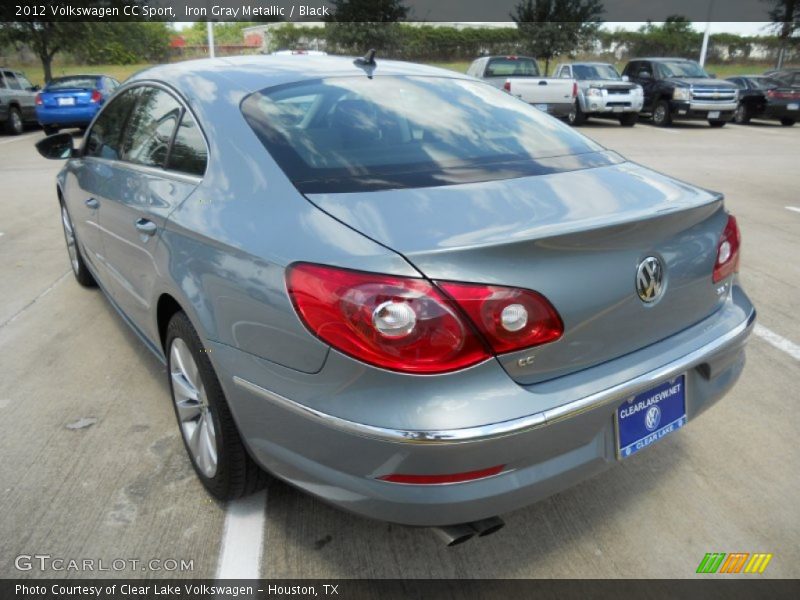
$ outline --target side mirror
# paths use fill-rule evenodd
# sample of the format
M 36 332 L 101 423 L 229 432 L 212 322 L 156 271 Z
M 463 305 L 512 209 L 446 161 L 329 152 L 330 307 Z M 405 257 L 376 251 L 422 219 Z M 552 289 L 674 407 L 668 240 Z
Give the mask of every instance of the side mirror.
M 648 80 L 652 79 L 652 76 L 650 72 L 645 70 L 643 70 L 638 73 L 639 78 L 644 80 Z
M 38 85 L 34 85 L 29 88 L 29 91 L 36 92 L 40 91 L 41 87 Z
M 67 133 L 61 133 L 48 136 L 36 143 L 37 150 L 44 158 L 51 159 L 67 159 L 74 155 L 73 139 L 71 134 Z
M 630 80 L 629 76 L 628 75 L 624 75 L 620 78 L 625 82 L 629 82 Z

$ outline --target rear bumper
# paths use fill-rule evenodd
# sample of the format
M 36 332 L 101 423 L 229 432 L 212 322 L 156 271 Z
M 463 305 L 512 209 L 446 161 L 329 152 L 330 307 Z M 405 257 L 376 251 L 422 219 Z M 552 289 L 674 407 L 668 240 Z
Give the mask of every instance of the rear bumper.
M 37 107 L 36 112 L 38 122 L 42 125 L 79 126 L 89 124 L 97 113 L 100 107 L 99 105 L 92 105 L 90 106 L 83 106 L 66 108 L 52 107 Z
M 559 118 L 566 118 L 571 111 L 574 105 L 573 101 L 568 103 L 555 103 L 541 104 L 546 105 L 546 113 Z M 535 107 L 539 106 L 539 103 L 531 103 L 531 105 Z
M 636 393 L 685 373 L 687 390 L 686 406 L 689 423 L 724 395 L 738 379 L 744 364 L 744 346 L 755 321 L 755 310 L 737 285 L 722 309 L 704 321 L 668 339 L 633 354 L 564 377 L 531 386 L 512 386 L 532 411 L 515 419 L 464 427 L 420 429 L 365 423 L 300 403 L 269 389 L 265 381 L 258 383 L 253 357 L 243 359 L 242 352 L 217 344 L 211 352 L 240 431 L 254 458 L 265 468 L 286 481 L 341 508 L 376 519 L 423 526 L 459 523 L 501 514 L 532 503 L 586 479 L 617 463 L 614 418 L 617 406 Z M 478 470 L 505 464 L 501 474 L 472 482 L 433 486 L 387 483 L 377 478 L 390 473 L 443 474 Z M 459 396 L 475 393 L 461 385 L 451 396 L 436 400 L 453 411 L 459 404 Z M 331 389 L 330 407 L 335 407 L 337 390 Z M 406 390 L 386 390 L 386 394 L 410 393 Z M 374 402 L 383 401 L 377 389 Z
M 782 119 L 786 118 L 795 120 L 796 121 L 800 121 L 800 109 L 794 110 L 788 109 L 788 104 L 780 105 L 770 105 L 768 104 L 759 116 L 758 114 L 756 118 L 760 117 L 770 119 Z M 800 106 L 800 99 L 796 103 Z

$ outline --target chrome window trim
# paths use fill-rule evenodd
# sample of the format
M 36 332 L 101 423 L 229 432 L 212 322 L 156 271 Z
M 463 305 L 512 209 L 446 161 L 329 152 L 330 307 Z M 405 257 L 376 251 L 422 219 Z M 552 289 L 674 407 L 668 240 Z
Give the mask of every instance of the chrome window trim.
M 679 375 L 700 364 L 710 356 L 726 348 L 744 342 L 750 334 L 755 322 L 756 314 L 754 308 L 748 318 L 722 336 L 695 350 L 661 367 L 634 378 L 567 404 L 520 418 L 474 427 L 445 430 L 406 430 L 387 428 L 355 422 L 328 414 L 294 401 L 237 376 L 232 377 L 234 384 L 276 405 L 302 416 L 316 420 L 322 424 L 355 435 L 395 443 L 458 444 L 490 440 L 523 433 L 561 421 L 616 401 L 620 402 L 626 398 L 660 382 Z
M 195 179 L 201 181 L 209 169 L 209 164 L 211 160 L 211 153 L 206 134 L 200 120 L 190 106 L 188 102 L 178 90 L 160 81 L 145 79 L 119 85 L 114 91 L 112 100 L 105 105 L 95 117 L 87 130 L 81 150 L 80 158 L 98 160 L 117 166 L 136 167 L 155 170 L 160 174 L 170 174 Z M 171 152 L 175 136 L 185 113 L 189 113 L 200 131 L 206 150 L 206 166 L 202 175 L 193 175 L 165 167 L 154 167 L 142 165 L 119 159 L 108 159 L 84 155 L 86 144 L 96 121 L 116 97 L 129 90 L 139 87 L 149 87 L 159 88 L 172 96 L 180 105 L 183 110 L 181 117 L 170 141 L 169 152 Z

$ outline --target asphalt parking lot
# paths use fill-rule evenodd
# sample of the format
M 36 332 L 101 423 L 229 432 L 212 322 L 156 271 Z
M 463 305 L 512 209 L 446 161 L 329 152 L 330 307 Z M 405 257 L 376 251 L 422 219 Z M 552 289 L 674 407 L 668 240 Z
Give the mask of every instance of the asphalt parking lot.
M 759 313 L 759 326 L 748 347 L 748 363 L 739 384 L 724 400 L 687 428 L 592 480 L 528 508 L 503 516 L 508 526 L 499 533 L 448 550 L 429 531 L 373 522 L 341 512 L 276 481 L 258 496 L 226 506 L 211 500 L 194 476 L 175 424 L 164 371 L 99 292 L 80 288 L 71 275 L 57 208 L 54 179 L 60 164 L 40 159 L 32 144 L 44 135 L 36 130 L 17 138 L 0 136 L 0 507 L 0 577 L 126 576 L 139 577 L 453 577 L 457 578 L 582 577 L 691 577 L 706 552 L 767 552 L 775 555 L 762 577 L 800 578 L 800 411 L 797 381 L 800 377 L 800 127 L 786 128 L 767 123 L 711 129 L 703 123 L 658 129 L 643 123 L 631 129 L 600 121 L 583 126 L 582 132 L 629 158 L 686 181 L 726 193 L 728 207 L 738 218 L 743 237 L 741 278 Z M 19 554 L 71 559 L 143 561 L 121 571 L 81 572 L 14 568 Z M 165 571 L 171 560 L 192 562 L 192 570 Z

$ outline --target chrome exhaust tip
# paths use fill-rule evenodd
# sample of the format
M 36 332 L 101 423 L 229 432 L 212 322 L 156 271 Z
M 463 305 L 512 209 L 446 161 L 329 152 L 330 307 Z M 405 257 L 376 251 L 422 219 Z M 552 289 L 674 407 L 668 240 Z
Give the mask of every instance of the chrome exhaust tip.
M 479 537 L 484 537 L 495 533 L 502 529 L 505 525 L 504 521 L 500 518 L 495 516 L 470 523 L 469 526 L 473 528 Z
M 448 526 L 434 527 L 433 530 L 437 537 L 448 547 L 453 547 L 465 543 L 474 537 L 477 532 L 468 524 L 457 524 Z

